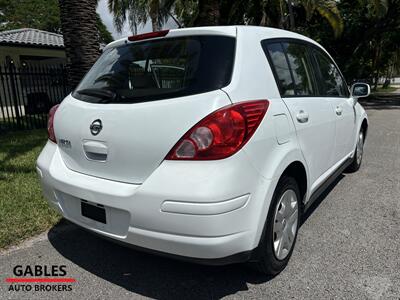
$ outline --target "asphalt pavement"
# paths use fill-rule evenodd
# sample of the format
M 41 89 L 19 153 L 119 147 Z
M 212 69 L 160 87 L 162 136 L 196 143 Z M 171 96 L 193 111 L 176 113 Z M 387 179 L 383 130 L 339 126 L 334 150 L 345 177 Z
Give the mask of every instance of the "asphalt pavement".
M 99 238 L 71 224 L 56 226 L 46 233 L 10 250 L 0 253 L 0 299 L 137 299 L 142 298 L 171 299 L 319 299 L 400 299 L 400 101 L 394 101 L 384 105 L 367 105 L 370 124 L 362 167 L 356 174 L 342 174 L 313 207 L 300 229 L 295 250 L 287 268 L 275 278 L 268 278 L 242 265 L 210 267 L 185 263 L 134 251 Z M 5 278 L 13 277 L 13 268 L 18 265 L 26 266 L 43 265 L 66 265 L 67 276 L 77 280 L 69 284 L 71 291 L 9 291 L 11 284 L 5 282 Z

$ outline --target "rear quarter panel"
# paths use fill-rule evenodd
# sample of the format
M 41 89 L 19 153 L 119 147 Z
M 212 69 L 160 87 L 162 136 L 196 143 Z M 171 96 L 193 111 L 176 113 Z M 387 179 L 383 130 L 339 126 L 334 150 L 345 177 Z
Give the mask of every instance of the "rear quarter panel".
M 248 155 L 250 160 L 259 171 L 262 176 L 267 179 L 279 177 L 290 163 L 297 160 L 301 162 L 306 166 L 302 155 L 298 145 L 296 133 L 289 111 L 280 96 L 279 90 L 276 84 L 274 76 L 264 52 L 261 46 L 261 41 L 271 37 L 266 35 L 261 31 L 251 31 L 239 26 L 237 29 L 237 40 L 235 62 L 231 83 L 223 89 L 228 95 L 233 103 L 251 100 L 264 99 L 268 100 L 270 104 L 265 117 L 254 135 L 243 149 Z M 286 116 L 287 122 L 283 130 L 281 115 Z
M 267 191 L 263 190 L 265 194 L 263 208 L 258 216 L 257 241 L 260 238 L 267 215 L 272 195 L 280 177 L 287 167 L 294 161 L 300 161 L 308 172 L 307 166 L 298 144 L 295 128 L 289 112 L 281 97 L 273 74 L 260 42 L 268 37 L 259 32 L 244 31 L 242 27 L 238 27 L 237 38 L 236 60 L 231 83 L 223 89 L 229 96 L 233 103 L 250 100 L 263 99 L 267 99 L 270 104 L 267 112 L 262 122 L 254 135 L 242 150 L 247 156 L 250 162 L 263 178 L 270 181 L 272 183 Z M 286 125 L 281 123 L 286 121 Z M 260 186 L 261 189 L 265 188 Z

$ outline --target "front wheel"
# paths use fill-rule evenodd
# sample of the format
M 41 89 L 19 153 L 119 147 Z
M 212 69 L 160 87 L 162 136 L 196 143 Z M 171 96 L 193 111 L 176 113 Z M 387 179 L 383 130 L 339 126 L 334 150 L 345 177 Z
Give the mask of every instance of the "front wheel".
M 300 204 L 301 204 L 299 188 L 295 179 L 291 177 L 282 177 L 279 182 L 275 191 L 267 218 L 264 230 L 259 246 L 259 258 L 256 264 L 257 269 L 262 272 L 269 275 L 275 275 L 281 272 L 286 266 L 292 253 L 296 240 L 300 218 Z
M 352 173 L 358 171 L 361 165 L 362 160 L 363 156 L 364 149 L 364 133 L 362 129 L 361 129 L 358 136 L 355 152 L 352 163 L 349 166 L 346 171 Z

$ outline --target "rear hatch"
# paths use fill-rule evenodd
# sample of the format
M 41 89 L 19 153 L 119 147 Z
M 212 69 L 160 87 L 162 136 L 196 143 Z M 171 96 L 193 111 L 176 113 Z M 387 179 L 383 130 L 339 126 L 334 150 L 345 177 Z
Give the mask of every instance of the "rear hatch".
M 81 173 L 117 181 L 140 184 L 155 170 L 178 140 L 196 123 L 210 113 L 221 107 L 230 104 L 229 97 L 220 89 L 230 83 L 235 51 L 235 38 L 219 35 L 199 35 L 168 38 L 168 37 L 124 44 L 106 50 L 73 93 L 62 102 L 56 114 L 54 124 L 55 132 L 61 155 L 68 168 Z

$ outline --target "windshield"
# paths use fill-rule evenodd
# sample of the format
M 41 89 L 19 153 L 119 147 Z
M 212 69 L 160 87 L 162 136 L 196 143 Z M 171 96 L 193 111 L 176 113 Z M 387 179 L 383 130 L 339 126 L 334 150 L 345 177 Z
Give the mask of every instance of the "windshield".
M 235 44 L 235 39 L 231 37 L 219 36 L 187 36 L 189 37 L 169 38 L 127 44 L 106 50 L 74 91 L 73 96 L 78 99 L 89 102 L 100 103 L 132 103 L 165 99 L 202 93 L 222 88 L 230 82 L 234 60 Z

